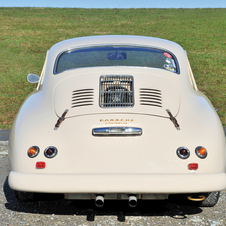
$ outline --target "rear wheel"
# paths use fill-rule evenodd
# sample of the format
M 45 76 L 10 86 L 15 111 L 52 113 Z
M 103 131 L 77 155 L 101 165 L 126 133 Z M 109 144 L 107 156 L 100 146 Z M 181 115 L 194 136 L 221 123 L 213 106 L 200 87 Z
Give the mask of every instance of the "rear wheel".
M 48 201 L 60 199 L 64 199 L 64 195 L 63 194 L 53 193 L 41 193 L 27 192 L 19 191 L 15 191 L 15 195 L 18 201 L 22 202 L 26 202 L 41 201 Z
M 199 205 L 199 206 L 204 207 L 212 207 L 217 204 L 218 200 L 219 200 L 220 192 L 212 192 L 208 193 L 204 193 L 202 194 L 206 197 L 205 200 L 201 201 Z
M 18 201 L 23 202 L 29 202 L 34 201 L 34 193 L 32 192 L 15 191 L 15 195 Z
M 169 198 L 170 201 L 175 202 L 181 204 L 185 204 L 193 206 L 204 207 L 212 207 L 217 204 L 218 200 L 219 200 L 220 192 L 207 192 L 209 193 L 205 193 L 187 194 L 180 194 L 170 195 Z

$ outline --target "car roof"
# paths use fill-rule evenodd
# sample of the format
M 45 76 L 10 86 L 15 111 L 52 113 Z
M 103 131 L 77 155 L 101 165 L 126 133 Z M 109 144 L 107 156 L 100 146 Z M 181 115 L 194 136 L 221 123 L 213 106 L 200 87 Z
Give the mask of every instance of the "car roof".
M 48 57 L 47 68 L 48 73 L 54 74 L 54 70 L 56 59 L 65 51 L 72 49 L 95 46 L 108 45 L 118 45 L 139 46 L 148 47 L 157 49 L 164 50 L 173 54 L 178 63 L 179 67 L 179 74 L 183 73 L 187 73 L 187 56 L 185 50 L 178 44 L 174 42 L 167 40 L 159 38 L 149 37 L 144 36 L 126 35 L 105 35 L 101 36 L 93 36 L 81 37 L 65 40 L 53 45 L 48 53 Z
M 63 41 L 60 42 L 54 45 L 50 50 L 51 53 L 56 56 L 57 55 L 65 50 L 88 46 L 103 45 L 134 45 L 152 47 L 167 50 L 172 52 L 178 58 L 180 54 L 184 54 L 184 51 L 182 47 L 176 43 L 168 40 L 158 38 L 142 36 L 128 35 L 105 35 L 103 36 L 92 36 L 75 38 Z

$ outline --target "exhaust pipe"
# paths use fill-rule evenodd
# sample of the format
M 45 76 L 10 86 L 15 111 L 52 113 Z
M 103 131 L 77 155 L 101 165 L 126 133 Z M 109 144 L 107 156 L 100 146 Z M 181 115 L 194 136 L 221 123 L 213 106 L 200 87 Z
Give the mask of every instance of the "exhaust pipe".
M 129 196 L 129 206 L 134 208 L 135 207 L 137 206 L 137 200 L 136 196 Z
M 102 195 L 98 195 L 97 197 L 96 195 L 95 204 L 97 207 L 103 207 L 104 203 L 104 197 Z

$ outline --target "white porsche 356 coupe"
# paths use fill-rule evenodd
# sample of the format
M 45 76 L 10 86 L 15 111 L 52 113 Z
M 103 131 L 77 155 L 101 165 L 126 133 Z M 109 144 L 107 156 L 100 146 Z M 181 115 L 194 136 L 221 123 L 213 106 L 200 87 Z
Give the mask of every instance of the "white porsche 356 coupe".
M 10 163 L 9 186 L 16 191 L 16 195 L 19 200 L 30 199 L 37 193 L 62 193 L 66 199 L 74 200 L 79 199 L 94 199 L 97 206 L 103 206 L 105 200 L 112 199 L 127 199 L 131 207 L 136 206 L 139 199 L 166 199 L 171 195 L 178 194 L 186 196 L 190 201 L 196 201 L 202 206 L 212 206 L 217 203 L 220 191 L 226 188 L 226 149 L 224 133 L 220 120 L 209 100 L 197 88 L 185 50 L 177 44 L 170 41 L 155 38 L 135 36 L 119 36 L 98 36 L 77 38 L 60 42 L 52 47 L 47 53 L 41 76 L 29 74 L 28 81 L 32 83 L 38 82 L 37 88 L 25 101 L 16 117 L 11 131 L 9 145 L 9 157 Z

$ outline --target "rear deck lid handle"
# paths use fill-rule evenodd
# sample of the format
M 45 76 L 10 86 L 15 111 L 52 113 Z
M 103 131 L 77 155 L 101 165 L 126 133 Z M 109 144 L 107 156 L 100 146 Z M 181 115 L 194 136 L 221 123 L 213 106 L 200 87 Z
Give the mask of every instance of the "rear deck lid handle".
M 101 128 L 95 128 L 92 130 L 92 134 L 95 136 L 131 136 L 140 135 L 142 134 L 142 130 L 141 128 L 133 127 L 103 127 Z

